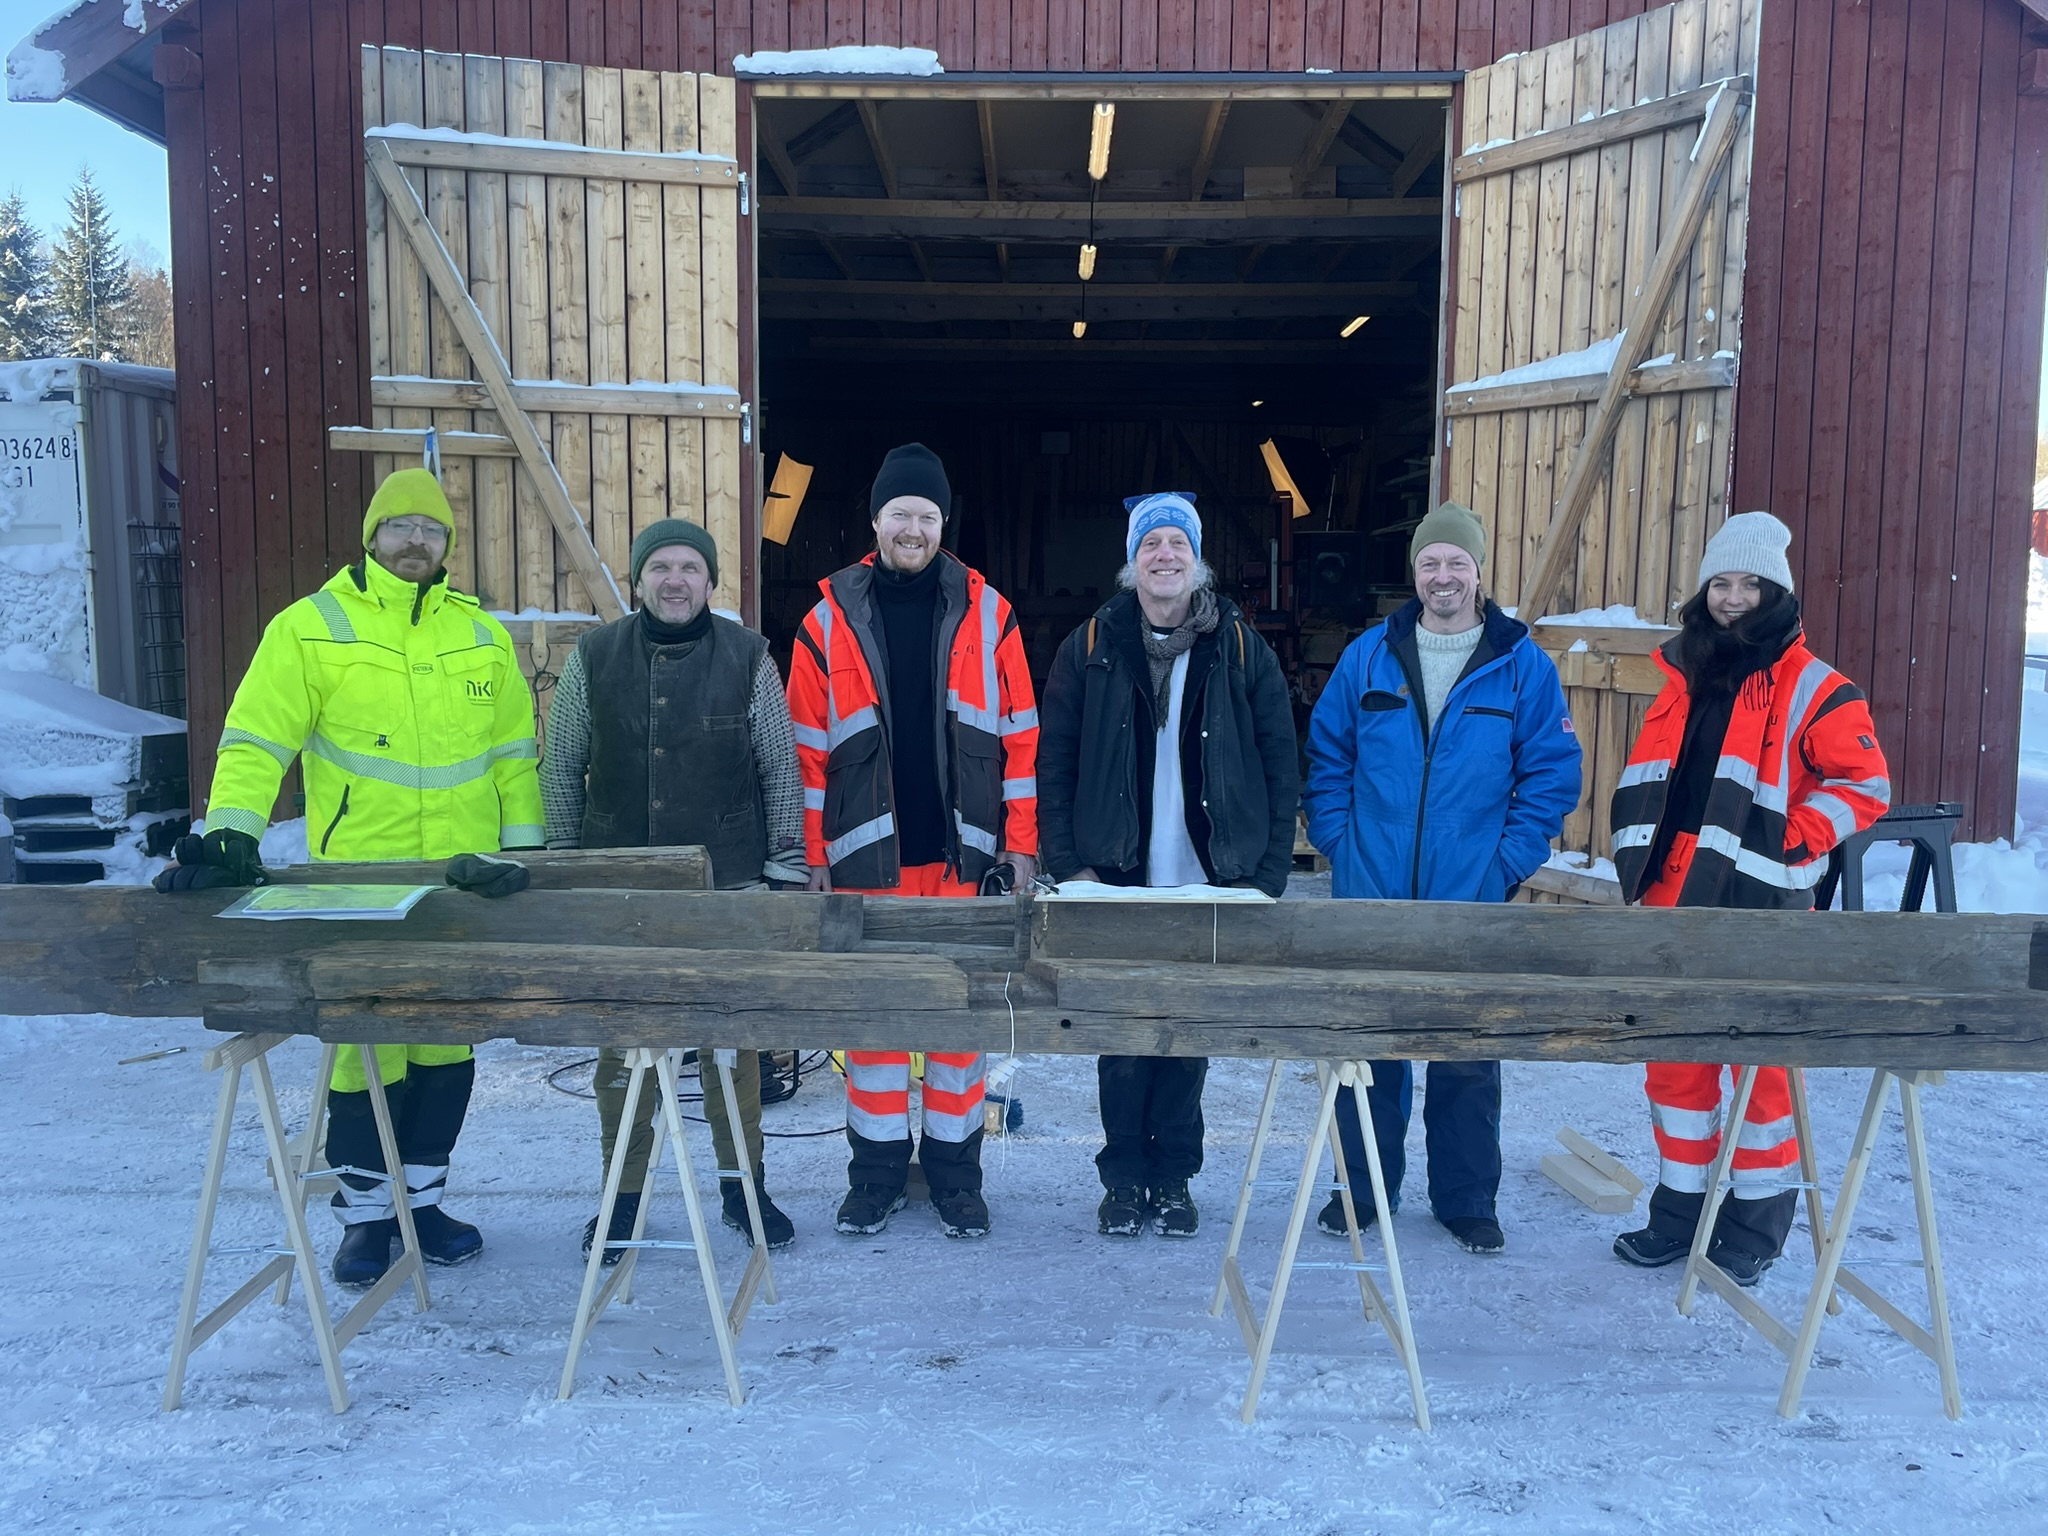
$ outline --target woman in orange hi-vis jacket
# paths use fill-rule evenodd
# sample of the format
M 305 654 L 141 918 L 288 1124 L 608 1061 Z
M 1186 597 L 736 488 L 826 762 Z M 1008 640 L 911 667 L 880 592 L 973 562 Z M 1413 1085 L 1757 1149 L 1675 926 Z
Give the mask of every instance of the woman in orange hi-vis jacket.
M 887 455 L 870 494 L 877 551 L 820 583 L 822 596 L 800 628 L 787 691 L 803 780 L 809 888 L 879 895 L 971 897 L 1000 865 L 1014 888 L 1027 885 L 1035 872 L 1037 710 L 1018 625 L 1004 597 L 940 546 L 951 492 L 939 458 L 921 444 L 906 444 Z M 844 1234 L 878 1232 L 904 1201 L 911 1150 L 908 1052 L 847 1051 L 849 1188 L 835 1223 Z M 944 1230 L 952 1237 L 982 1236 L 990 1227 L 980 1171 L 985 1063 L 981 1054 L 932 1052 L 924 1058 L 922 1167 Z
M 1891 798 L 1888 772 L 1863 692 L 1806 648 L 1787 555 L 1791 532 L 1767 512 L 1731 516 L 1705 548 L 1698 591 L 1681 611 L 1681 631 L 1655 657 L 1667 680 L 1648 713 L 1612 803 L 1614 856 L 1624 896 L 1643 905 L 1809 910 L 1830 849 L 1883 816 Z M 1686 1256 L 1702 1218 L 1707 1174 L 1722 1145 L 1722 1066 L 1651 1063 L 1646 1076 L 1661 1164 L 1647 1227 L 1616 1238 L 1615 1253 L 1627 1262 L 1653 1268 Z M 1733 1157 L 1730 1195 L 1715 1215 L 1709 1258 L 1741 1285 L 1754 1285 L 1779 1254 L 1795 1214 L 1797 1150 L 1787 1072 L 1765 1067 L 1757 1076 Z

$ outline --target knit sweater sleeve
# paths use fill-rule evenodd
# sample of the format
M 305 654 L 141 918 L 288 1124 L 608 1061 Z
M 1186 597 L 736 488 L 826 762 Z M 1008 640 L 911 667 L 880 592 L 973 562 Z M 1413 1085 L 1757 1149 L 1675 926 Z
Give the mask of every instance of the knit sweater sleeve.
M 543 755 L 539 770 L 545 819 L 546 847 L 551 848 L 580 848 L 586 801 L 586 777 L 589 763 L 590 731 L 587 680 L 579 649 L 572 650 L 553 689 Z
M 761 789 L 768 841 L 768 855 L 763 872 L 766 878 L 781 881 L 802 881 L 808 877 L 804 856 L 804 794 L 787 696 L 772 657 L 764 654 L 756 675 L 749 711 L 750 736 Z

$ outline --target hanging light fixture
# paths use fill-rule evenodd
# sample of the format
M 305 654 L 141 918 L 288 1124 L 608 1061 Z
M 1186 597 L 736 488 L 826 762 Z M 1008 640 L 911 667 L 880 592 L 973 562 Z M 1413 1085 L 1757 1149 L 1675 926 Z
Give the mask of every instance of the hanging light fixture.
M 1086 320 L 1076 320 L 1072 326 L 1072 332 L 1074 339 L 1081 339 L 1085 336 L 1087 325 Z
M 1088 160 L 1088 173 L 1092 179 L 1098 182 L 1106 178 L 1116 107 L 1111 103 L 1096 103 L 1093 110 Z
M 1092 243 L 1085 243 L 1080 247 L 1078 269 L 1080 279 L 1085 282 L 1093 278 L 1098 253 L 1096 244 Z
M 1362 314 L 1355 317 L 1340 330 L 1340 338 L 1349 338 L 1369 322 L 1371 316 Z

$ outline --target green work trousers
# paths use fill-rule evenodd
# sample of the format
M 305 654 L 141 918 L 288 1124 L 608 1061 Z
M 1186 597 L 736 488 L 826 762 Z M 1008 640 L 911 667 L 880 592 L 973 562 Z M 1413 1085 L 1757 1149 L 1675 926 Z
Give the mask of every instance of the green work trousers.
M 604 1167 L 607 1172 L 624 1114 L 630 1070 L 621 1051 L 608 1048 L 600 1050 L 594 1081 L 600 1116 Z M 703 1116 L 710 1124 L 719 1170 L 733 1170 L 738 1166 L 722 1082 L 713 1059 L 713 1047 L 698 1048 Z M 621 1193 L 638 1193 L 647 1170 L 660 1094 L 658 1076 L 651 1070 L 645 1078 L 630 1136 Z M 762 1165 L 760 1053 L 741 1049 L 732 1072 L 740 1121 L 746 1135 L 751 1166 L 758 1172 Z

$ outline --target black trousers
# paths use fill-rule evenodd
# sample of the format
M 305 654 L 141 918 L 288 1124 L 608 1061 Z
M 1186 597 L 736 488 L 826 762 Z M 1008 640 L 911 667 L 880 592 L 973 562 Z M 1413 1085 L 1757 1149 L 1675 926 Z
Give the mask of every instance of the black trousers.
M 1106 1144 L 1095 1160 L 1104 1188 L 1154 1188 L 1192 1178 L 1202 1167 L 1205 1130 L 1201 1102 L 1208 1064 L 1207 1058 L 1135 1056 L 1103 1056 L 1098 1059 L 1099 1104 Z
M 980 1155 L 985 1132 L 978 1126 L 964 1142 L 952 1143 L 926 1133 L 918 1143 L 918 1160 L 933 1198 L 957 1191 L 979 1192 L 983 1186 Z M 849 1129 L 846 1133 L 851 1153 L 848 1166 L 849 1187 L 872 1185 L 900 1192 L 906 1187 L 912 1150 L 911 1139 L 875 1141 Z
M 475 1078 L 474 1059 L 443 1065 L 409 1065 L 406 1077 L 385 1087 L 400 1156 L 407 1168 L 429 1170 L 421 1176 L 426 1188 L 445 1182 L 447 1166 L 465 1120 Z M 329 1095 L 329 1122 L 326 1152 L 330 1165 L 386 1171 L 367 1089 L 360 1092 L 334 1092 Z M 381 1198 L 387 1192 L 377 1182 L 343 1174 L 341 1181 L 358 1194 Z M 353 1204 L 339 1191 L 332 1202 L 338 1209 Z

